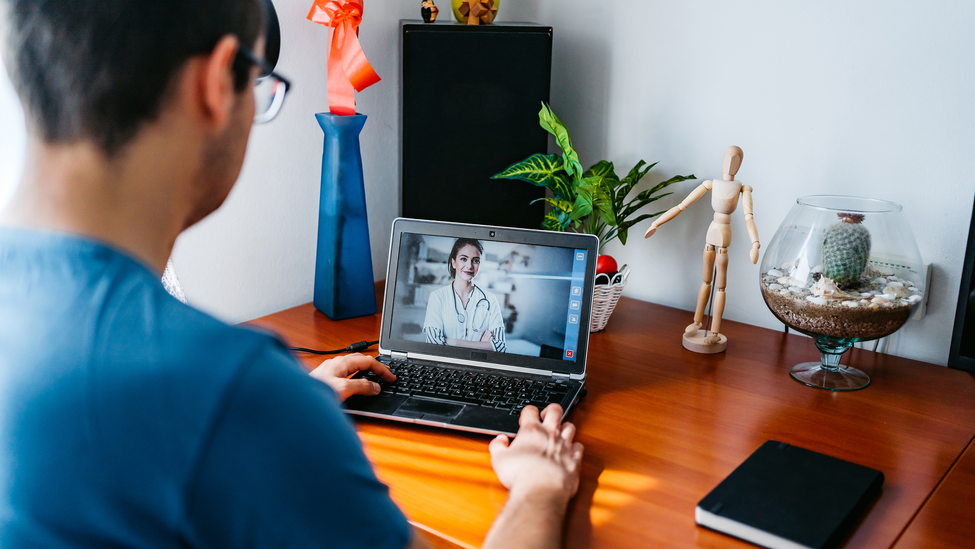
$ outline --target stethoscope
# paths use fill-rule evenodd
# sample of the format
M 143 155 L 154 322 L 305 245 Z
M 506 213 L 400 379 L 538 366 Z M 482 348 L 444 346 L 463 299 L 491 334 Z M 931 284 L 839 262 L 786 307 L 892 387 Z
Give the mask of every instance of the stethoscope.
M 486 293 L 475 284 L 472 283 L 475 291 L 481 291 L 482 297 L 475 304 L 475 310 L 472 316 L 473 325 L 478 325 L 476 322 L 476 314 L 480 305 L 483 303 L 487 306 L 486 315 L 490 313 L 490 303 L 486 297 Z M 464 324 L 466 321 L 466 315 L 460 312 L 457 306 L 457 297 L 456 292 L 451 288 L 455 310 L 457 314 L 457 319 L 459 323 Z

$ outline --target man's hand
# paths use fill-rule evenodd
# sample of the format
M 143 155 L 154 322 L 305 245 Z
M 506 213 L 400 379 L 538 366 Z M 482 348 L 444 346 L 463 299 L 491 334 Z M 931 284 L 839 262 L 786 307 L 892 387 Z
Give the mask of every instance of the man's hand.
M 348 379 L 348 376 L 360 371 L 371 371 L 387 381 L 396 381 L 396 376 L 391 373 L 387 367 L 373 358 L 359 353 L 355 353 L 326 360 L 310 373 L 311 377 L 324 382 L 333 388 L 342 402 L 352 395 L 377 395 L 381 389 L 377 383 L 364 379 Z
M 506 435 L 500 435 L 489 444 L 493 467 L 501 482 L 514 495 L 523 496 L 534 493 L 545 496 L 555 496 L 567 503 L 578 489 L 583 446 L 579 443 L 573 443 L 576 428 L 570 423 L 561 424 L 562 408 L 556 404 L 551 404 L 539 414 L 537 407 L 527 405 L 522 411 L 519 422 L 521 427 L 512 443 Z

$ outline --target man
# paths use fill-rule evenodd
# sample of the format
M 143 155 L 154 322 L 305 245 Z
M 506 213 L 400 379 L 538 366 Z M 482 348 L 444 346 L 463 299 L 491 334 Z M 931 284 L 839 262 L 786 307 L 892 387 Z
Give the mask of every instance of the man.
M 253 87 L 260 65 L 262 14 L 260 0 L 98 0 L 1 0 L 4 62 L 23 104 L 29 129 L 24 176 L 8 206 L 0 214 L 0 547 L 424 547 L 369 466 L 353 427 L 339 407 L 340 397 L 377 392 L 371 382 L 345 379 L 352 372 L 369 369 L 390 380 L 393 375 L 372 358 L 355 355 L 327 361 L 309 377 L 275 338 L 226 325 L 174 300 L 158 280 L 178 234 L 211 213 L 224 201 L 240 171 L 252 122 L 274 113 L 257 112 Z M 517 438 L 498 437 L 490 443 L 493 466 L 509 492 L 508 502 L 485 541 L 484 547 L 556 546 L 567 502 L 577 489 L 582 451 L 571 424 L 560 425 L 561 410 L 555 405 L 542 412 L 526 407 Z

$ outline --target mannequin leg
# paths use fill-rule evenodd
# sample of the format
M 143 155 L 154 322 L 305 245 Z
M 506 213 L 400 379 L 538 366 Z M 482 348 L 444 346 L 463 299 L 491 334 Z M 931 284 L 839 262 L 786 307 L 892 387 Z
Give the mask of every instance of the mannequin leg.
M 711 285 L 715 260 L 715 248 L 712 244 L 707 244 L 703 253 L 703 283 L 699 292 L 693 323 L 687 326 L 685 333 L 692 334 L 697 332 L 702 326 L 704 313 L 711 291 Z
M 711 324 L 711 329 L 705 341 L 709 343 L 717 342 L 726 298 L 726 284 L 728 260 L 727 248 L 720 248 L 717 250 L 716 269 L 716 278 L 715 282 L 716 288 Z

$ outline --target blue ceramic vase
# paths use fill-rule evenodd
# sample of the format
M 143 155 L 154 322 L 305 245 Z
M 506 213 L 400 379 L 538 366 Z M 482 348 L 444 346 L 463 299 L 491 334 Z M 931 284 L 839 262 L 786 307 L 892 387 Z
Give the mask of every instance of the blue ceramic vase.
M 314 306 L 333 320 L 337 320 L 373 314 L 377 311 L 368 226 L 359 136 L 367 117 L 363 115 L 339 116 L 326 113 L 317 113 L 316 118 L 324 132 L 324 140 L 314 294 Z

